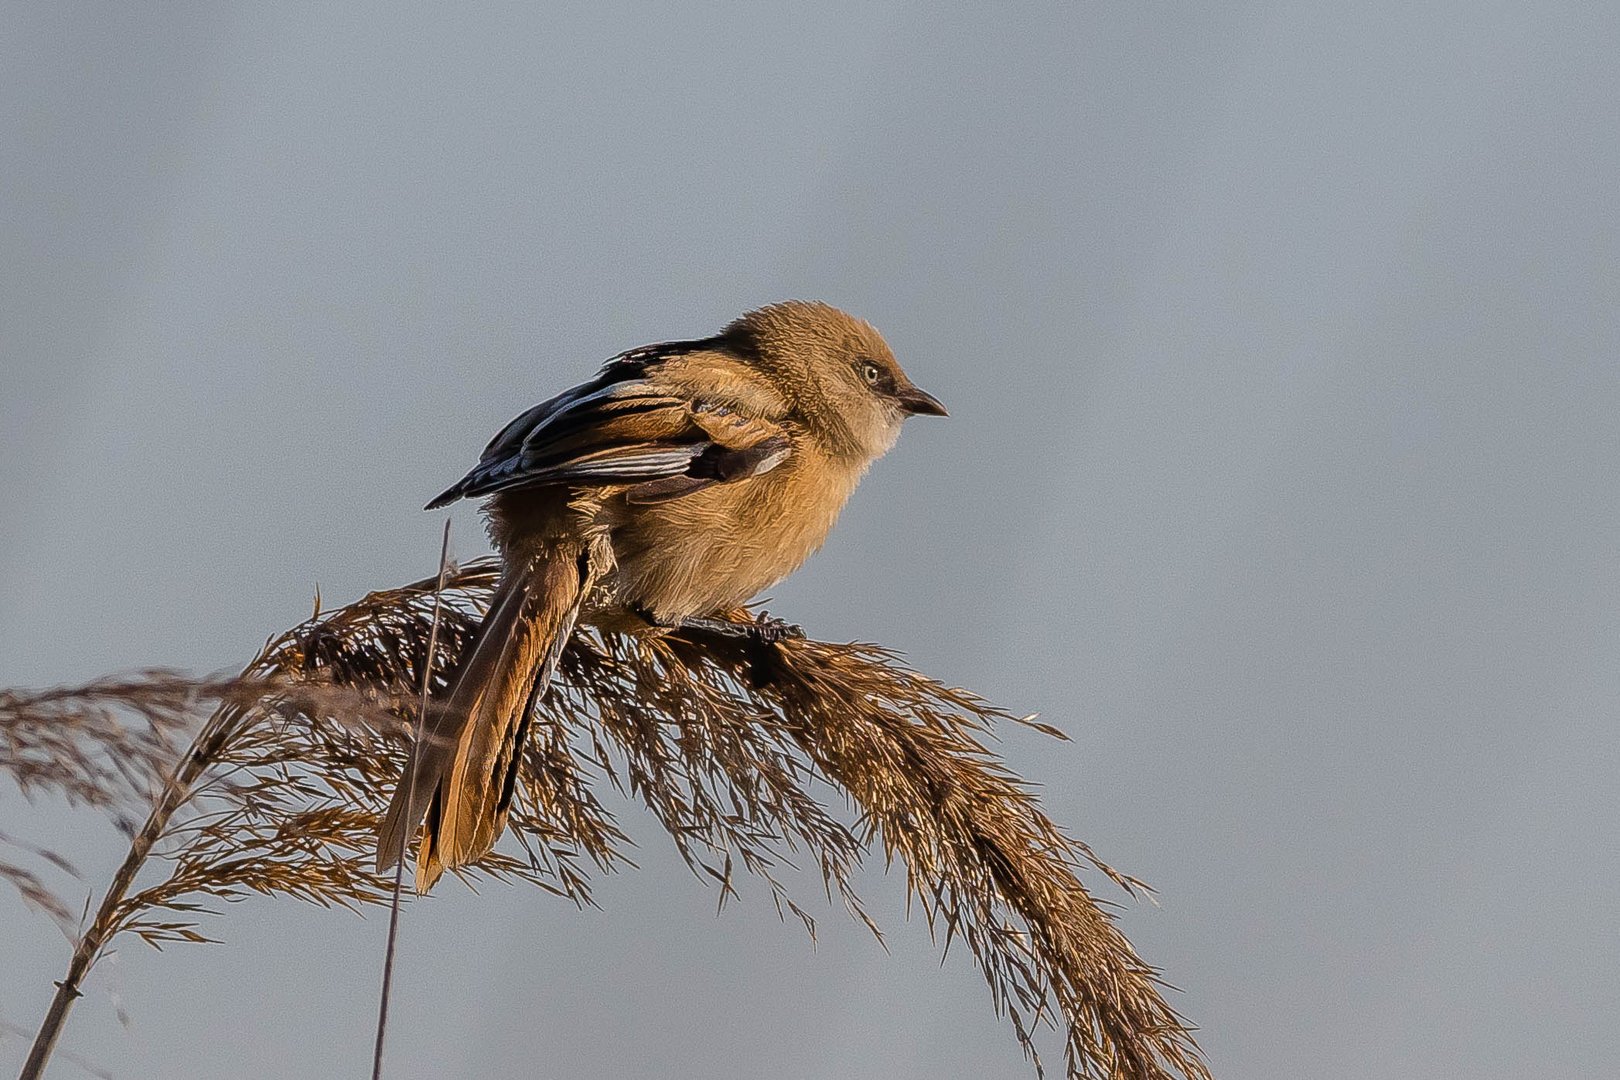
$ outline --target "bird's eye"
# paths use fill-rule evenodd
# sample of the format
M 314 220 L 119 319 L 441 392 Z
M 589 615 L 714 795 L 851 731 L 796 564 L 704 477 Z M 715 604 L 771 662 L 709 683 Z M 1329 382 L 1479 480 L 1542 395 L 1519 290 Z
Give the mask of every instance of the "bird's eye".
M 863 360 L 858 365 L 858 370 L 863 380 L 869 385 L 876 386 L 881 381 L 882 373 L 879 367 L 873 362 L 869 360 Z

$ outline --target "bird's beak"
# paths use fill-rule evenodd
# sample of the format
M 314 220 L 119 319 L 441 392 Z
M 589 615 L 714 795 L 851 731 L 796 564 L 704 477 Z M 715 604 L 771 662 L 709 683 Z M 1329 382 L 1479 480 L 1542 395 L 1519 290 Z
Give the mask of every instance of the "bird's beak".
M 949 416 L 946 408 L 937 398 L 915 386 L 908 385 L 897 392 L 896 398 L 905 412 L 911 415 Z

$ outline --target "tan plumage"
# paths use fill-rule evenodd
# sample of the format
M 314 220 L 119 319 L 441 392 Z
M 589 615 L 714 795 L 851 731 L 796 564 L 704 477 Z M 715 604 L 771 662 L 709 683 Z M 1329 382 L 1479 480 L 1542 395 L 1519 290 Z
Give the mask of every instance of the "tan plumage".
M 456 674 L 444 707 L 432 719 L 411 774 L 396 791 L 379 834 L 378 868 L 391 867 L 425 813 L 427 824 L 418 855 L 417 888 L 425 892 L 444 870 L 475 860 L 489 850 L 503 829 L 531 701 L 547 686 L 555 659 L 578 618 L 619 631 L 660 632 L 735 607 L 793 571 L 820 546 L 867 467 L 892 446 L 908 414 L 945 414 L 942 405 L 907 380 L 879 333 L 867 323 L 821 303 L 787 302 L 750 312 L 712 338 L 647 346 L 610 360 L 595 379 L 529 410 L 496 435 L 470 474 L 430 504 L 430 508 L 468 495 L 488 495 L 489 532 L 504 561 L 503 579 L 476 643 Z M 782 628 L 762 624 L 758 633 L 767 639 Z

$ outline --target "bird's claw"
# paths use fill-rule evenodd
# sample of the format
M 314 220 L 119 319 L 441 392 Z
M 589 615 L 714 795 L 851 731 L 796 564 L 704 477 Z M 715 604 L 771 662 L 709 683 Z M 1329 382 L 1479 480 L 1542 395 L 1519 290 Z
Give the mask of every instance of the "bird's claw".
M 761 610 L 752 624 L 753 637 L 766 644 L 774 644 L 784 640 L 806 638 L 806 633 L 801 626 L 770 616 L 768 612 Z

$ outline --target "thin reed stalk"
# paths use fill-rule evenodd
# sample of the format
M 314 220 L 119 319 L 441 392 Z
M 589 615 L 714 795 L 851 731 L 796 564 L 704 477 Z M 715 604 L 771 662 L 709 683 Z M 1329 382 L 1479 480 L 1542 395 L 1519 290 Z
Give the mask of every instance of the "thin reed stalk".
M 381 1080 L 384 1051 L 396 956 L 408 836 L 402 836 L 398 850 L 394 851 L 395 865 L 389 901 L 389 917 L 373 1057 L 372 1080 Z M 407 784 L 404 801 L 408 805 L 412 802 L 416 777 L 417 757 L 420 752 L 431 690 L 430 679 L 423 677 L 420 683 L 417 714 L 413 729 L 412 740 L 401 783 Z M 427 648 L 428 661 L 423 670 L 431 669 L 433 658 L 437 652 L 442 610 L 441 596 L 449 570 L 449 548 L 451 524 L 448 517 L 444 523 L 439 564 Z

